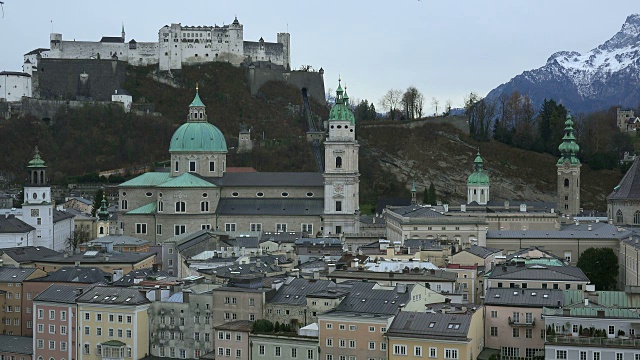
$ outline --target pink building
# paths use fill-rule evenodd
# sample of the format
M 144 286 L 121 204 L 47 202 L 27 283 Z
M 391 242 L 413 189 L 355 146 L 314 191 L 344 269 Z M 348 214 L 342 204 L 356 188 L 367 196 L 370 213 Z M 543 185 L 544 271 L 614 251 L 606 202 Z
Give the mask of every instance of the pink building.
M 216 336 L 215 341 L 216 355 L 216 359 L 220 359 L 231 358 L 239 360 L 249 360 L 251 351 L 249 345 L 249 336 L 252 330 L 253 322 L 246 320 L 238 320 L 215 326 L 215 332 Z M 277 357 L 279 355 L 273 355 Z
M 33 338 L 33 360 L 40 360 L 66 360 L 76 359 L 76 331 L 77 325 L 76 308 L 76 299 L 93 285 L 67 285 L 53 284 L 33 299 L 33 321 L 34 325 Z

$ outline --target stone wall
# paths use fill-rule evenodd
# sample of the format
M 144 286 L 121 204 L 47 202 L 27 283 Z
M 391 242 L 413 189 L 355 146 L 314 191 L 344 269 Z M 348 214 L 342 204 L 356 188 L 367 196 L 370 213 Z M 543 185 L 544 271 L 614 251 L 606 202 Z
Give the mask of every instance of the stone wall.
M 41 59 L 38 65 L 38 71 L 33 74 L 33 97 L 42 99 L 69 100 L 88 100 L 109 101 L 116 90 L 121 88 L 126 76 L 126 62 L 113 60 L 83 59 Z
M 269 81 L 281 81 L 300 89 L 306 88 L 309 96 L 321 103 L 325 103 L 325 89 L 323 75 L 321 72 L 302 71 L 287 71 L 281 68 L 273 68 L 275 69 L 249 67 L 246 71 L 246 77 L 250 87 L 251 92 L 254 96 L 264 84 Z

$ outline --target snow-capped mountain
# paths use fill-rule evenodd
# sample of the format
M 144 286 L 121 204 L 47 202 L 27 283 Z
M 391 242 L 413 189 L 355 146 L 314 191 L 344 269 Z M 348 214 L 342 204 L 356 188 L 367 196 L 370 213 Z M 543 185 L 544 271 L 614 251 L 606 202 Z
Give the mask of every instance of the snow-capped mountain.
M 515 91 L 529 95 L 537 106 L 545 99 L 553 99 L 562 103 L 573 112 L 586 112 L 603 109 L 616 105 L 627 107 L 636 107 L 640 101 L 640 13 L 628 16 L 620 31 L 604 43 L 584 54 L 573 51 L 560 51 L 550 56 L 545 65 L 537 69 L 526 71 L 494 89 L 487 95 L 487 99 L 495 99 L 503 93 L 509 94 Z

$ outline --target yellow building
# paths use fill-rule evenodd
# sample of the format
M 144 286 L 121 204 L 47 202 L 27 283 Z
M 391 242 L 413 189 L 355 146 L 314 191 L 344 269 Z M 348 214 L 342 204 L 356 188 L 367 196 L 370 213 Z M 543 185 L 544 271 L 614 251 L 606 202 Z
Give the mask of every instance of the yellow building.
M 483 311 L 482 307 L 474 308 L 457 305 L 432 305 L 431 312 L 401 312 L 395 317 L 386 334 L 388 343 L 387 352 L 389 360 L 400 359 L 404 360 L 429 358 L 438 359 L 475 360 L 483 349 L 484 343 Z
M 77 337 L 78 351 L 78 360 L 137 360 L 149 355 L 149 322 L 147 310 L 150 306 L 150 302 L 142 293 L 135 289 L 106 286 L 98 286 L 89 290 L 77 299 L 78 309 L 78 333 Z

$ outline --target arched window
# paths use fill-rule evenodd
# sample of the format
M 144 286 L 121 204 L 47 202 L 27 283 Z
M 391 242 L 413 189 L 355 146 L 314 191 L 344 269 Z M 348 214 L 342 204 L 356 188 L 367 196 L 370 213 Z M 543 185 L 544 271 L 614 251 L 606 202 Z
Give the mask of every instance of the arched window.
M 569 186 L 569 180 L 570 179 L 566 178 L 564 180 L 564 186 L 567 187 Z
M 125 199 L 124 198 L 121 202 L 121 210 L 127 210 L 128 206 L 128 201 Z
M 45 182 L 44 175 L 44 171 L 40 171 L 40 184 L 44 184 Z
M 342 168 L 342 160 L 341 156 L 337 156 L 335 160 L 336 166 L 336 168 Z
M 177 161 L 175 161 L 175 164 L 174 171 L 177 172 L 179 171 L 179 162 Z
M 640 211 L 636 211 L 634 214 L 634 225 L 636 225 L 640 224 Z
M 175 211 L 176 213 L 181 212 L 186 212 L 186 203 L 182 201 L 179 201 L 175 203 Z
M 104 234 L 104 227 L 101 226 L 99 229 L 99 234 Z
M 623 215 L 620 209 L 616 212 L 616 223 L 623 223 L 624 219 L 623 220 Z

